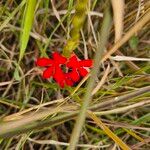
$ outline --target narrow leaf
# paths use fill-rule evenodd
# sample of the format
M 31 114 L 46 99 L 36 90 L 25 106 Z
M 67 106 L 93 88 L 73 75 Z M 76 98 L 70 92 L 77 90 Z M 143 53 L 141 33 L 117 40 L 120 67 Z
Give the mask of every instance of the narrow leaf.
M 26 7 L 24 13 L 22 25 L 23 30 L 21 34 L 20 41 L 20 53 L 19 60 L 20 62 L 23 57 L 27 46 L 28 40 L 29 42 L 29 37 L 33 22 L 34 15 L 36 3 L 36 0 L 27 0 Z
M 93 119 L 98 126 L 112 139 L 114 140 L 116 144 L 117 144 L 124 150 L 131 150 L 123 141 L 110 130 L 97 116 L 90 111 L 88 111 L 88 114 L 91 119 Z
M 132 136 L 138 140 L 142 142 L 144 142 L 144 139 L 142 138 L 141 137 L 131 130 L 126 129 L 124 128 L 125 131 Z

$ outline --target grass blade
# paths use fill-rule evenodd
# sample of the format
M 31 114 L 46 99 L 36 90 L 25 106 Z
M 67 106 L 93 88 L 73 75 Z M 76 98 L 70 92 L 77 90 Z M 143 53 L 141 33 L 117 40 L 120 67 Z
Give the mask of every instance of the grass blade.
M 26 1 L 27 0 L 23 0 L 17 8 L 11 13 L 10 14 L 6 20 L 5 18 L 5 20 L 0 26 L 0 31 L 4 28 L 5 28 L 7 24 L 8 24 L 11 19 L 13 19 L 13 18 L 17 13 L 24 5 Z
M 20 51 L 19 60 L 20 62 L 23 57 L 27 46 L 28 40 L 29 42 L 29 37 L 33 22 L 34 15 L 36 3 L 36 0 L 28 0 L 26 4 L 26 7 L 24 13 L 22 25 L 23 25 L 22 28 L 23 26 L 23 30 L 21 34 L 20 41 Z
M 78 141 L 82 127 L 84 123 L 86 116 L 86 112 L 88 108 L 90 102 L 92 98 L 92 93 L 94 86 L 96 77 L 97 77 L 98 72 L 99 68 L 100 60 L 102 57 L 103 52 L 105 48 L 106 43 L 107 43 L 109 32 L 111 25 L 111 21 L 112 19 L 110 9 L 110 5 L 109 1 L 107 1 L 104 15 L 104 19 L 102 25 L 100 34 L 101 38 L 99 43 L 98 48 L 95 55 L 94 62 L 94 66 L 91 72 L 91 76 L 89 82 L 87 86 L 87 91 L 84 96 L 83 99 L 83 104 L 82 104 L 80 112 L 76 120 L 76 123 L 71 136 L 70 140 L 70 144 L 68 148 L 68 150 L 75 150 L 76 145 Z
M 117 136 L 106 126 L 105 125 L 97 116 L 92 113 L 93 112 L 88 111 L 89 117 L 94 120 L 97 125 L 112 139 L 117 143 L 115 144 L 117 144 L 124 150 L 131 150 L 121 139 Z

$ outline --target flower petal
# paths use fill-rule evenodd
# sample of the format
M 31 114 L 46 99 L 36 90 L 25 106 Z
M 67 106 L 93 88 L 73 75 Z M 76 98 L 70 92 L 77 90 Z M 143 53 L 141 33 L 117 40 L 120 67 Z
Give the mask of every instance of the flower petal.
M 51 59 L 47 58 L 38 58 L 36 62 L 36 65 L 44 67 L 49 65 L 53 63 L 53 61 Z
M 63 72 L 59 66 L 55 66 L 55 70 L 54 77 L 59 79 L 62 80 L 60 79 L 65 79 L 64 73 Z
M 65 76 L 60 67 L 59 66 L 55 68 L 55 72 L 53 76 L 53 77 L 58 84 L 62 87 L 64 87 L 65 80 Z
M 79 74 L 76 69 L 73 69 L 71 72 L 67 73 L 67 77 L 72 79 L 74 82 L 78 82 L 80 78 Z
M 66 65 L 67 67 L 76 68 L 78 67 L 78 61 L 76 56 L 74 54 L 69 60 L 67 64 Z
M 73 86 L 74 83 L 69 79 L 67 77 L 66 79 L 65 82 L 66 80 L 66 85 L 71 86 Z
M 79 61 L 79 65 L 82 67 L 91 67 L 93 63 L 93 61 L 89 59 L 85 60 L 83 60 Z
M 53 72 L 53 67 L 50 67 L 46 69 L 43 73 L 43 78 L 50 78 L 52 76 Z
M 53 58 L 56 64 L 57 63 L 62 64 L 66 63 L 67 59 L 67 58 L 61 55 L 57 52 L 54 52 L 53 54 Z
M 80 69 L 79 67 L 79 72 L 82 77 L 86 76 L 88 73 L 88 72 L 85 68 L 81 67 Z
M 59 87 L 64 88 L 65 82 L 63 81 L 59 81 L 61 82 L 56 82 L 61 86 Z

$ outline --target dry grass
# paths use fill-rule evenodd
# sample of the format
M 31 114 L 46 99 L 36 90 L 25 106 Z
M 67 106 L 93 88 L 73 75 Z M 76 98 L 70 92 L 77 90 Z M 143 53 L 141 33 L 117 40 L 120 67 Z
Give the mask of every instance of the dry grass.
M 65 149 L 69 146 L 70 139 L 76 140 L 75 144 L 79 150 L 84 149 L 92 150 L 97 149 L 107 150 L 111 149 L 116 150 L 121 148 L 123 149 L 146 150 L 150 149 L 150 113 L 149 109 L 150 103 L 150 64 L 149 60 L 150 56 L 150 2 L 147 0 L 129 0 L 125 1 L 125 5 L 118 5 L 111 13 L 114 17 L 114 25 L 112 22 L 110 31 L 106 34 L 102 34 L 105 29 L 101 28 L 105 17 L 104 13 L 105 5 L 104 1 L 91 0 L 88 4 L 87 16 L 80 34 L 80 39 L 78 47 L 74 52 L 81 58 L 89 58 L 94 59 L 94 54 L 99 55 L 98 50 L 100 43 L 105 44 L 104 54 L 99 56 L 103 58 L 99 60 L 100 66 L 95 66 L 95 70 L 99 71 L 95 78 L 96 82 L 92 81 L 94 86 L 88 92 L 86 82 L 93 78 L 93 72 L 73 87 L 68 87 L 61 89 L 52 79 L 44 80 L 41 76 L 42 70 L 35 65 L 35 61 L 38 57 L 43 56 L 50 55 L 51 52 L 56 51 L 62 52 L 69 37 L 72 25 L 71 23 L 74 12 L 74 1 L 42 0 L 35 1 L 36 5 L 29 1 L 33 10 L 35 9 L 33 20 L 31 15 L 28 11 L 28 17 L 31 19 L 29 24 L 25 20 L 25 16 L 24 12 L 27 1 L 24 0 L 20 2 L 16 0 L 2 0 L 0 3 L 0 150 L 38 149 L 41 150 L 52 149 L 56 149 L 60 150 Z M 83 126 L 81 123 L 80 131 L 78 125 L 77 130 L 80 139 L 72 133 L 76 121 L 79 125 L 77 117 L 85 103 L 88 98 L 90 103 L 85 110 L 86 118 L 78 118 L 83 119 Z M 114 56 L 119 55 L 123 56 L 121 61 L 116 61 L 117 57 L 111 57 L 110 55 Z M 29 42 L 27 36 L 22 36 L 23 33 L 29 34 Z M 113 8 L 117 5 L 111 0 Z M 102 43 L 101 37 L 107 39 Z M 124 62 L 125 56 L 129 58 Z M 83 96 L 89 93 L 87 97 Z M 107 34 L 110 38 L 106 38 Z M 120 12 L 122 14 L 116 15 Z

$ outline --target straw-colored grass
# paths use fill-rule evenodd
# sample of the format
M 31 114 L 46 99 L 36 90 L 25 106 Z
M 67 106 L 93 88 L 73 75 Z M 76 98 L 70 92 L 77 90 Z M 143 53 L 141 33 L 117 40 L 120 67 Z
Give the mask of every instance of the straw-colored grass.
M 107 150 L 111 149 L 116 150 L 121 149 L 126 150 L 130 149 L 141 150 L 146 150 L 150 149 L 150 141 L 149 137 L 150 133 L 150 113 L 149 109 L 150 103 L 150 41 L 150 2 L 147 0 L 120 0 L 108 0 L 104 1 L 92 0 L 64 1 L 44 0 L 22 0 L 21 2 L 16 0 L 2 0 L 0 3 L 0 150 L 40 149 L 38 150 L 55 149 L 61 150 L 64 149 L 73 150 L 77 149 L 98 150 L 98 149 Z M 35 65 L 36 59 L 43 56 L 48 57 L 53 51 L 57 51 L 68 57 L 72 52 L 76 53 L 79 58 L 89 58 L 94 60 L 94 66 L 89 74 L 78 83 L 72 87 L 61 88 L 51 79 L 45 80 L 41 77 L 42 69 Z

